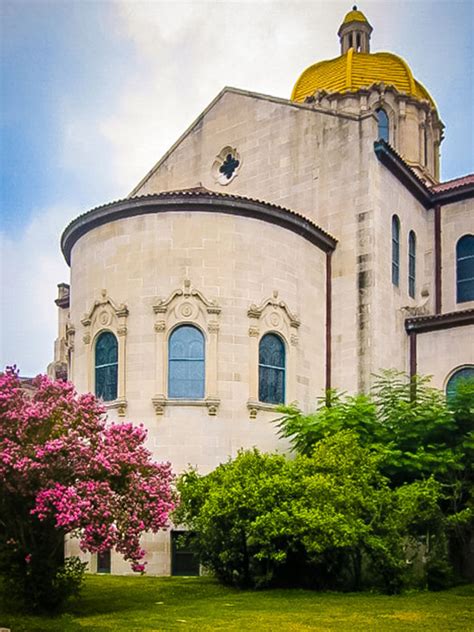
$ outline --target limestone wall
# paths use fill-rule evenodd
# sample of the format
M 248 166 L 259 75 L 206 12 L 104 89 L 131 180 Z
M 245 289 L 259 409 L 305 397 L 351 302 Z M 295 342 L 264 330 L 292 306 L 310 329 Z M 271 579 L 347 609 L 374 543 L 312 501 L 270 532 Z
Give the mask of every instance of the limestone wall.
M 441 242 L 442 250 L 442 302 L 443 312 L 447 312 L 474 308 L 474 300 L 460 303 L 456 303 L 456 244 L 461 237 L 466 234 L 474 234 L 474 198 L 443 206 L 441 210 L 441 224 L 442 238 Z
M 419 374 L 432 375 L 432 385 L 444 390 L 450 376 L 454 370 L 465 365 L 474 365 L 474 326 L 464 326 L 456 328 L 425 333 L 417 335 L 418 362 Z

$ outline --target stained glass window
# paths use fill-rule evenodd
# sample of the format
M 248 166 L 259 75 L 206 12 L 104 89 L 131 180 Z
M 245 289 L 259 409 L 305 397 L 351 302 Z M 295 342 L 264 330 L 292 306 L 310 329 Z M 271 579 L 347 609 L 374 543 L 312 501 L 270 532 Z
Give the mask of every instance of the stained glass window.
M 183 325 L 173 331 L 169 340 L 169 364 L 168 397 L 179 399 L 204 399 L 205 387 L 205 370 L 204 337 L 200 330 L 193 326 Z
M 389 141 L 389 120 L 387 115 L 384 109 L 377 109 L 378 127 L 378 139 L 381 139 L 388 143 Z
M 414 231 L 410 231 L 409 235 L 409 239 L 408 270 L 408 282 L 409 296 L 415 299 L 416 285 L 416 237 Z
M 448 381 L 446 388 L 446 396 L 448 401 L 453 398 L 456 393 L 457 388 L 461 380 L 471 379 L 474 380 L 474 365 L 469 367 L 464 367 L 458 370 L 452 375 Z
M 456 248 L 457 290 L 457 302 L 459 303 L 474 300 L 474 235 L 465 235 L 458 240 Z
M 233 156 L 230 152 L 226 157 L 223 163 L 219 169 L 220 173 L 224 174 L 228 181 L 232 176 L 234 172 L 241 162 Z
M 392 283 L 397 286 L 399 285 L 400 257 L 400 222 L 398 216 L 394 215 L 392 218 Z
M 274 334 L 267 334 L 260 340 L 259 351 L 259 400 L 262 402 L 276 404 L 284 402 L 285 394 L 285 349 L 284 344 L 280 337 Z
M 110 332 L 102 332 L 97 339 L 95 347 L 95 395 L 105 401 L 111 401 L 117 398 L 118 359 L 118 345 L 116 337 Z

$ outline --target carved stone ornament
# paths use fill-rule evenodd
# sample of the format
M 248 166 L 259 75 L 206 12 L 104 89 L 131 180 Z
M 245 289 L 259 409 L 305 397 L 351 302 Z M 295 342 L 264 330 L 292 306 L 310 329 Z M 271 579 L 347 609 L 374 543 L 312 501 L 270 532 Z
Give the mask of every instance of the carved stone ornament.
M 127 402 L 125 398 L 122 397 L 110 402 L 105 402 L 104 404 L 107 409 L 116 409 L 119 417 L 125 417 L 126 413 L 127 406 Z
M 188 318 L 192 316 L 196 302 L 209 314 L 220 314 L 221 309 L 215 301 L 207 299 L 200 291 L 191 287 L 191 281 L 186 278 L 183 284 L 183 289 L 174 290 L 166 299 L 157 299 L 153 306 L 153 310 L 155 314 L 164 314 L 168 312 L 174 302 L 179 298 L 186 299 L 194 299 L 193 303 L 187 300 L 182 302 L 179 307 L 179 314 L 180 318 Z
M 269 308 L 274 308 L 269 315 L 269 321 L 272 327 L 279 327 L 281 323 L 281 319 L 277 325 L 272 323 L 272 318 L 279 320 L 281 317 L 277 310 L 283 312 L 288 320 L 291 327 L 297 328 L 300 326 L 300 322 L 296 315 L 292 313 L 285 302 L 278 299 L 278 291 L 274 289 L 272 297 L 264 300 L 260 305 L 252 304 L 248 310 L 248 318 L 260 319 L 265 311 Z
M 83 340 L 84 344 L 89 345 L 91 341 L 91 337 L 89 333 L 83 335 Z
M 259 329 L 260 328 L 251 326 L 250 328 L 249 326 L 249 332 L 248 332 L 250 337 L 258 337 L 259 335 Z
M 160 320 L 156 322 L 154 326 L 155 332 L 159 333 L 160 332 L 164 332 L 166 328 L 166 324 L 164 320 Z
M 117 319 L 125 319 L 128 315 L 128 308 L 123 304 L 116 304 L 107 294 L 107 292 L 104 288 L 101 292 L 101 298 L 95 301 L 89 312 L 85 314 L 81 321 L 84 327 L 89 327 L 94 323 L 96 329 L 105 326 L 109 327 L 111 325 L 113 316 L 117 317 Z
M 212 334 L 215 334 L 219 332 L 219 323 L 215 321 L 211 321 L 208 325 L 208 332 Z
M 153 396 L 152 401 L 153 405 L 155 409 L 155 413 L 160 416 L 164 414 L 164 410 L 166 405 L 166 399 L 164 395 L 158 395 L 154 397 Z

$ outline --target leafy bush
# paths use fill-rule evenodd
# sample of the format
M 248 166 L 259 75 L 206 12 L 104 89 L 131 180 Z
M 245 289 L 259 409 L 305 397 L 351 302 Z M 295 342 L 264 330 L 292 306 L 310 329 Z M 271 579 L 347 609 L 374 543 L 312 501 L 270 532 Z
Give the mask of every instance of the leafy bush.
M 359 589 L 368 584 L 378 586 L 388 592 L 397 592 L 402 585 L 406 566 L 403 543 L 416 516 L 409 516 L 410 509 L 419 508 L 425 496 L 432 497 L 432 510 L 437 511 L 437 492 L 434 483 L 419 484 L 411 490 L 411 495 L 420 499 L 407 502 L 410 485 L 406 486 L 404 495 L 400 495 L 389 488 L 388 481 L 379 471 L 381 455 L 361 445 L 353 431 L 343 431 L 316 443 L 311 455 L 299 455 L 293 461 L 276 454 L 263 454 L 256 450 L 239 452 L 238 456 L 204 477 L 191 470 L 182 475 L 177 483 L 182 502 L 175 513 L 175 520 L 185 525 L 196 534 L 194 547 L 203 564 L 213 571 L 222 582 L 243 587 L 259 587 L 273 585 L 300 585 L 328 589 Z M 430 519 L 429 502 L 425 502 L 425 521 Z
M 404 374 L 394 371 L 387 371 L 377 378 L 370 395 L 348 396 L 331 390 L 319 403 L 315 413 L 304 415 L 295 405 L 280 407 L 283 416 L 278 421 L 281 436 L 290 439 L 296 452 L 300 454 L 310 454 L 318 440 L 348 429 L 355 431 L 361 443 L 381 455 L 380 470 L 389 479 L 391 488 L 399 489 L 400 498 L 409 503 L 414 487 L 406 495 L 403 485 L 420 483 L 423 487 L 430 478 L 437 482 L 438 511 L 434 513 L 428 485 L 425 499 L 429 507 L 429 521 L 421 519 L 424 514 L 423 497 L 416 495 L 411 499 L 422 503 L 418 508 L 411 506 L 408 514 L 420 517 L 411 526 L 412 542 L 418 538 L 417 548 L 433 540 L 437 542 L 436 550 L 427 549 L 426 581 L 428 585 L 449 585 L 449 573 L 445 573 L 445 583 L 434 579 L 448 563 L 448 549 L 451 549 L 451 561 L 457 569 L 462 569 L 462 553 L 470 539 L 474 526 L 474 380 L 465 380 L 459 384 L 456 394 L 448 404 L 442 392 L 429 386 L 429 380 L 420 376 L 410 381 Z

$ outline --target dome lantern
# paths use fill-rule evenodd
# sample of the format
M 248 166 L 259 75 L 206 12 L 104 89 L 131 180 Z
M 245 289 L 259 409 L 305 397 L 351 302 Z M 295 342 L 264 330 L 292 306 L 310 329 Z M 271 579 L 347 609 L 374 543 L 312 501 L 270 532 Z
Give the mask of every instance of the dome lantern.
M 370 38 L 373 29 L 364 14 L 354 5 L 351 11 L 347 13 L 339 29 L 338 34 L 341 45 L 341 55 L 346 54 L 351 47 L 355 52 L 370 53 Z

